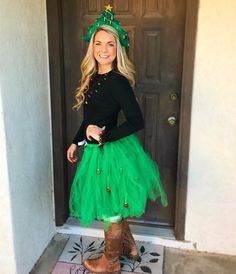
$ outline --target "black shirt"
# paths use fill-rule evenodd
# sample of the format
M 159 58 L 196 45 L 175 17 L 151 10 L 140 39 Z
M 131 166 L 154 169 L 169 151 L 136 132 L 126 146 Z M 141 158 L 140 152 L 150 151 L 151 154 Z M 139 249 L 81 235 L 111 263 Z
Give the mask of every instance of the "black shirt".
M 85 92 L 85 97 L 83 113 L 83 121 L 77 133 L 72 142 L 75 144 L 86 139 L 87 143 L 99 143 L 95 140 L 89 141 L 86 137 L 86 129 L 89 124 L 93 124 L 101 127 L 105 126 L 105 132 L 103 136 L 103 141 L 108 142 L 115 141 L 121 138 L 129 135 L 143 128 L 144 126 L 144 122 L 141 110 L 135 97 L 133 90 L 126 77 L 113 70 L 104 74 L 95 73 L 90 80 L 89 90 Z M 126 120 L 125 122 L 118 126 L 117 125 L 117 121 L 118 113 L 122 110 L 125 116 Z

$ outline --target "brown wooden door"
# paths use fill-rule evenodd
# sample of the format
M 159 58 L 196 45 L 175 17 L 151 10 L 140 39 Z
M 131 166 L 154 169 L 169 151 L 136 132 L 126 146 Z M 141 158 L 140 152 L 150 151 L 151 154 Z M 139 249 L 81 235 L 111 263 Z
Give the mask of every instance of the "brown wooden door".
M 175 216 L 177 161 L 178 146 L 180 98 L 183 52 L 185 17 L 185 0 L 116 0 L 112 1 L 92 0 L 88 1 L 82 0 L 62 1 L 63 48 L 64 52 L 63 60 L 64 64 L 65 89 L 64 98 L 65 102 L 66 142 L 68 147 L 81 122 L 82 116 L 71 110 L 74 100 L 74 91 L 79 84 L 80 74 L 80 64 L 88 46 L 81 40 L 89 25 L 93 24 L 106 4 L 111 4 L 114 8 L 117 18 L 129 34 L 131 46 L 129 50 L 129 55 L 136 67 L 137 75 L 135 92 L 137 96 L 145 118 L 145 129 L 138 135 L 145 149 L 158 164 L 163 184 L 168 196 L 169 204 L 168 208 L 162 208 L 159 203 L 148 202 L 145 214 L 138 221 L 153 224 L 168 226 L 174 226 Z M 64 186 L 68 188 L 66 192 L 68 196 L 75 169 L 68 163 L 67 170 L 68 177 Z

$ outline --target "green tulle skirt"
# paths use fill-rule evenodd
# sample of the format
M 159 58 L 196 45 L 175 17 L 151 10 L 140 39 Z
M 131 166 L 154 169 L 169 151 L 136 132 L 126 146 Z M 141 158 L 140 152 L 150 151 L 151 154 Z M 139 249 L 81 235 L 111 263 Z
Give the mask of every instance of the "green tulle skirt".
M 166 207 L 168 203 L 166 195 L 163 189 L 158 168 L 156 164 L 144 150 L 138 139 L 134 134 L 116 141 L 105 143 L 102 147 L 96 144 L 88 144 L 85 146 L 82 158 L 78 165 L 71 189 L 69 202 L 70 216 L 79 218 L 81 225 L 86 226 L 90 225 L 95 220 L 103 220 L 112 216 L 120 215 L 124 218 L 129 217 L 140 217 L 145 211 L 147 199 L 154 201 L 160 196 L 162 206 Z

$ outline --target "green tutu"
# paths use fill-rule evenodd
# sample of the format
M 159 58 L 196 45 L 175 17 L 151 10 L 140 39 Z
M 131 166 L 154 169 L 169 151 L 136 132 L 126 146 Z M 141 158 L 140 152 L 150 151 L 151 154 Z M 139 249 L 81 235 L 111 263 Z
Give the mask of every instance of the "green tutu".
M 95 220 L 102 220 L 113 216 L 120 215 L 124 218 L 129 217 L 140 217 L 145 211 L 146 203 L 148 198 L 154 201 L 160 196 L 162 204 L 165 208 L 168 204 L 166 195 L 163 189 L 157 165 L 144 150 L 136 135 L 132 134 L 127 137 L 122 138 L 116 141 L 106 143 L 102 146 L 95 144 L 86 144 L 82 158 L 78 165 L 71 189 L 69 204 L 71 217 L 79 218 L 81 225 L 86 226 L 90 225 Z

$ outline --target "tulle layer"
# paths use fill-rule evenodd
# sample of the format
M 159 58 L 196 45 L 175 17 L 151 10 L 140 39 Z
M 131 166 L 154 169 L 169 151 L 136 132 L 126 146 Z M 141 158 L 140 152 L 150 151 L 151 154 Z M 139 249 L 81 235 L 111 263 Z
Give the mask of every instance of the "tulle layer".
M 145 211 L 146 203 L 147 199 L 155 201 L 160 195 L 161 203 L 165 208 L 168 204 L 166 194 L 163 189 L 158 168 L 156 164 L 144 150 L 138 139 L 134 134 L 114 142 L 106 143 L 101 147 L 96 144 L 86 144 L 82 158 L 78 165 L 71 189 L 69 205 L 70 209 L 70 216 L 79 218 L 81 225 L 86 226 L 90 225 L 95 220 L 102 220 L 108 217 L 120 215 L 124 218 L 129 217 L 140 217 Z

